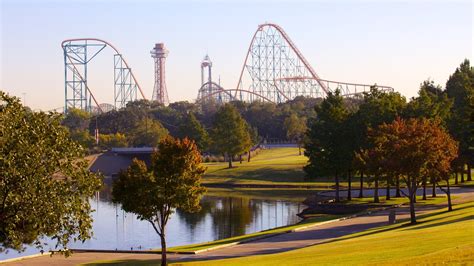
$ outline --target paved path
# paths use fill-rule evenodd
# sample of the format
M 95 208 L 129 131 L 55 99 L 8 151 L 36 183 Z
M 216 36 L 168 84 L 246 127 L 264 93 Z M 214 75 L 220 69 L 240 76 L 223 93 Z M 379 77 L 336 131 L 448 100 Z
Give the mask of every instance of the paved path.
M 169 258 L 175 261 L 202 260 L 208 260 L 266 254 L 277 253 L 295 249 L 330 241 L 333 239 L 349 234 L 358 232 L 388 224 L 388 211 L 381 211 L 370 215 L 359 216 L 355 218 L 314 226 L 301 231 L 289 233 L 255 241 L 207 252 L 196 255 L 169 255 Z M 100 260 L 140 260 L 157 259 L 161 256 L 157 254 L 130 254 L 108 253 L 75 253 L 74 255 L 66 259 L 58 255 L 52 257 L 44 256 L 6 264 L 9 265 L 73 265 Z M 452 202 L 459 203 L 474 201 L 474 189 L 464 188 L 456 189 L 456 199 Z M 446 207 L 446 205 L 438 205 L 434 206 L 425 206 L 417 208 L 417 215 Z M 408 207 L 404 206 L 397 209 L 397 219 L 409 218 L 409 211 Z
M 450 187 L 451 195 L 455 196 L 460 193 L 464 193 L 466 188 L 458 187 Z M 375 189 L 371 188 L 364 188 L 363 193 L 363 197 L 373 197 Z M 360 189 L 357 187 L 353 187 L 351 191 L 351 196 L 356 199 L 359 195 Z M 328 196 L 334 197 L 336 193 L 333 191 L 322 191 L 318 193 L 319 195 Z M 385 197 L 387 193 L 386 192 L 386 187 L 380 187 L 378 190 L 379 197 Z M 436 195 L 442 197 L 447 196 L 441 189 L 437 187 L 436 190 Z M 345 189 L 340 189 L 340 197 L 346 198 L 349 192 Z M 432 191 L 432 186 L 427 186 L 426 193 L 427 197 L 431 197 Z M 417 196 L 423 196 L 423 189 L 418 187 L 417 192 Z M 396 189 L 392 187 L 390 190 L 390 194 L 393 198 L 396 193 Z M 401 193 L 402 197 L 404 196 L 403 192 L 408 194 L 408 188 L 401 188 Z M 444 186 L 443 189 L 447 189 Z

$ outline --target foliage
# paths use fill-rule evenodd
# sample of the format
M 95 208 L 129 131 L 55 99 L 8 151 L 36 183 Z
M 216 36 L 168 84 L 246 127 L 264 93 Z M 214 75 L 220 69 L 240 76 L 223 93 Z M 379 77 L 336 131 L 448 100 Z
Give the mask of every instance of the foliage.
M 240 115 L 237 111 L 236 108 L 229 104 L 221 106 L 215 116 L 213 126 L 211 133 L 214 150 L 222 154 L 226 154 L 229 158 L 229 168 L 232 168 L 232 157 L 243 153 L 249 150 L 252 144 L 248 126 L 244 119 Z
M 140 147 L 145 146 L 154 147 L 158 145 L 159 141 L 163 138 L 168 135 L 168 131 L 162 125 L 159 121 L 147 118 L 143 118 L 145 119 L 139 121 L 131 131 L 131 133 L 127 135 L 128 139 L 128 143 L 136 147 Z
M 405 116 L 411 118 L 422 118 L 422 117 L 435 120 L 435 119 L 439 119 L 442 123 L 443 126 L 445 126 L 451 115 L 450 110 L 453 104 L 452 100 L 448 98 L 446 91 L 443 91 L 439 85 L 435 86 L 433 81 L 427 80 L 421 84 L 420 89 L 418 93 L 418 97 L 411 99 L 406 108 Z
M 369 132 L 369 139 L 372 144 L 370 149 L 362 151 L 367 167 L 378 174 L 389 176 L 401 176 L 408 189 L 408 194 L 406 195 L 410 200 L 410 206 L 411 222 L 415 224 L 416 220 L 414 206 L 416 192 L 420 184 L 427 175 L 438 173 L 443 174 L 449 173 L 451 162 L 456 158 L 457 152 L 457 144 L 444 129 L 440 126 L 438 121 L 432 121 L 424 119 L 412 119 L 406 120 L 398 119 L 389 124 L 384 124 Z
M 127 147 L 128 145 L 127 139 L 125 135 L 120 133 L 115 133 L 117 134 L 100 134 L 99 137 L 99 146 L 102 148 L 111 149 L 109 148 L 123 147 Z
M 91 209 L 89 199 L 100 187 L 101 183 L 100 179 L 88 170 L 88 162 L 83 159 L 83 149 L 75 142 L 70 139 L 68 130 L 61 125 L 61 115 L 54 113 L 32 112 L 25 110 L 17 98 L 13 98 L 0 91 L 0 223 L 0 251 L 7 248 L 23 250 L 25 245 L 33 244 L 40 248 L 44 248 L 45 243 L 43 237 L 49 237 L 56 241 L 56 247 L 66 248 L 71 239 L 83 241 L 91 237 L 92 219 L 90 215 Z
M 287 132 L 287 136 L 288 138 L 297 142 L 299 149 L 303 143 L 304 135 L 307 129 L 306 122 L 306 118 L 304 117 L 299 117 L 294 113 L 293 112 L 290 116 L 285 119 L 284 124 Z M 300 150 L 300 156 L 301 154 L 301 148 Z
M 183 138 L 187 137 L 195 141 L 200 151 L 204 151 L 208 148 L 209 142 L 209 137 L 207 132 L 205 129 L 197 119 L 193 113 L 188 113 L 185 117 L 180 123 L 178 137 Z
M 309 128 L 307 134 L 307 141 L 305 144 L 305 155 L 310 159 L 304 170 L 308 176 L 313 178 L 318 176 L 331 175 L 335 177 L 336 185 L 336 201 L 339 201 L 339 176 L 348 169 L 351 162 L 352 153 L 348 152 L 348 147 L 349 141 L 347 137 L 347 129 L 344 124 L 347 121 L 349 114 L 343 103 L 343 99 L 338 90 L 334 94 L 330 92 L 320 105 L 315 106 L 316 117 L 309 121 Z
M 139 219 L 149 221 L 161 239 L 162 255 L 162 265 L 166 265 L 166 225 L 172 212 L 177 208 L 189 212 L 199 211 L 199 201 L 206 188 L 201 187 L 201 177 L 205 170 L 201 163 L 201 156 L 194 141 L 186 138 L 182 140 L 166 137 L 159 142 L 158 149 L 152 156 L 152 162 L 149 170 L 143 161 L 135 159 L 127 170 L 120 173 L 119 178 L 114 182 L 112 194 L 114 202 L 122 204 L 122 208 L 126 211 L 136 213 Z
M 62 125 L 66 127 L 71 131 L 84 131 L 88 129 L 91 118 L 89 113 L 83 110 L 75 108 L 69 108 L 67 113 L 62 121 Z
M 466 59 L 455 71 L 449 78 L 446 84 L 446 91 L 449 97 L 453 99 L 454 103 L 451 112 L 451 118 L 448 123 L 448 127 L 451 134 L 459 143 L 459 149 L 461 162 L 471 165 L 474 163 L 474 140 L 473 136 L 474 130 L 474 67 L 470 67 L 470 62 Z

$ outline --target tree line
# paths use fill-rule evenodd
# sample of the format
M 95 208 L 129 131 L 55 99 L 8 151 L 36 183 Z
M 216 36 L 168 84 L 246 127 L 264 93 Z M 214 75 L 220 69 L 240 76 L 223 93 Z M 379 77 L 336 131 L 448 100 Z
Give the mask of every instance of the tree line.
M 464 183 L 464 173 L 467 172 L 467 179 L 472 181 L 471 170 L 474 158 L 474 69 L 466 59 L 448 79 L 445 89 L 429 80 L 422 82 L 417 96 L 408 101 L 397 92 L 384 92 L 373 86 L 370 91 L 365 93 L 357 105 L 348 104 L 338 91 L 329 94 L 320 104 L 315 106 L 316 115 L 309 120 L 305 144 L 305 155 L 309 157 L 309 163 L 303 168 L 309 177 L 316 178 L 332 176 L 335 180 L 336 194 L 336 201 L 340 201 L 339 185 L 341 177 L 347 178 L 348 184 L 347 199 L 351 201 L 352 177 L 357 173 L 360 177 L 360 190 L 359 197 L 363 197 L 363 178 L 374 184 L 373 196 L 375 202 L 379 202 L 379 182 L 384 182 L 386 186 L 386 196 L 389 200 L 391 185 L 395 186 L 395 196 L 400 197 L 402 193 L 410 199 L 412 215 L 412 222 L 416 222 L 413 205 L 416 200 L 416 191 L 420 186 L 423 190 L 423 199 L 426 199 L 426 190 L 428 183 L 432 183 L 432 192 L 435 197 L 437 183 L 448 195 L 450 210 L 449 179 L 453 170 L 456 174 L 456 184 L 459 176 Z M 408 194 L 399 188 L 401 182 L 408 188 Z M 441 180 L 446 182 L 446 189 L 440 185 Z

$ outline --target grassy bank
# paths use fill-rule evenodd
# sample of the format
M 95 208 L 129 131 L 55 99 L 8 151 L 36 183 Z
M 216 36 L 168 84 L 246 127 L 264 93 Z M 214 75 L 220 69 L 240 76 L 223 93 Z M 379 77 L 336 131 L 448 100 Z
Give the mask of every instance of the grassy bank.
M 275 148 L 271 149 L 261 150 L 257 156 L 251 159 L 251 162 L 243 161 L 242 163 L 234 162 L 234 168 L 228 169 L 228 163 L 224 162 L 205 163 L 204 165 L 208 168 L 203 180 L 204 183 L 249 184 L 271 184 L 276 183 L 281 184 L 314 185 L 314 182 L 307 182 L 304 177 L 303 166 L 307 163 L 307 159 L 304 155 L 299 156 L 297 148 Z
M 206 195 L 210 196 L 227 197 L 241 197 L 254 199 L 271 200 L 278 200 L 287 201 L 300 202 L 304 201 L 307 197 L 315 194 L 319 190 L 315 189 L 281 188 L 235 188 L 231 189 L 225 188 L 208 188 Z
M 474 202 L 455 206 L 454 212 L 440 211 L 425 215 L 419 216 L 419 223 L 411 227 L 401 223 L 389 226 L 384 226 L 359 233 L 348 235 L 337 239 L 331 242 L 297 250 L 271 255 L 253 256 L 235 259 L 188 263 L 192 265 L 300 265 L 316 264 L 320 265 L 331 264 L 348 265 L 361 264 L 398 265 L 402 264 L 411 265 L 472 263 L 474 259 L 474 242 L 473 238 L 474 232 Z
M 216 246 L 228 244 L 236 242 L 247 241 L 251 239 L 263 237 L 285 232 L 295 229 L 299 227 L 313 225 L 323 222 L 335 219 L 342 217 L 341 215 L 321 215 L 313 217 L 304 220 L 294 225 L 280 227 L 262 231 L 250 234 L 208 242 L 190 245 L 175 247 L 168 249 L 171 251 L 194 251 L 198 250 L 211 248 Z

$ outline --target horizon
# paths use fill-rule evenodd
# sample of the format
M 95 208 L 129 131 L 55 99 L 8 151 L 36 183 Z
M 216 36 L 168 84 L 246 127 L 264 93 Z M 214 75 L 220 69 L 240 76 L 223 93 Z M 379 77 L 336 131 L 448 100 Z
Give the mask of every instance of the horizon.
M 429 78 L 444 88 L 446 81 L 464 59 L 473 60 L 473 5 L 470 1 L 448 2 L 389 2 L 379 3 L 363 1 L 314 2 L 300 1 L 298 6 L 283 2 L 271 3 L 260 1 L 248 7 L 249 2 L 229 3 L 211 1 L 191 2 L 144 1 L 132 2 L 124 1 L 110 9 L 110 1 L 75 1 L 67 4 L 56 1 L 1 1 L 1 89 L 20 98 L 33 109 L 50 110 L 64 105 L 64 67 L 61 41 L 72 38 L 94 37 L 106 40 L 116 46 L 127 60 L 149 100 L 153 89 L 153 61 L 149 53 L 155 43 L 163 42 L 170 52 L 166 64 L 166 81 L 170 102 L 186 100 L 191 102 L 196 98 L 200 84 L 200 62 L 207 53 L 213 63 L 213 75 L 216 82 L 220 80 L 224 88 L 235 88 L 251 38 L 260 23 L 271 22 L 280 25 L 287 33 L 321 78 L 346 82 L 386 85 L 392 87 L 408 99 L 417 95 L 420 83 Z M 89 86 L 100 102 L 112 103 L 113 91 L 113 69 L 109 51 L 104 51 L 89 66 Z M 79 13 L 79 20 L 68 18 Z M 128 16 L 130 20 L 117 20 Z

